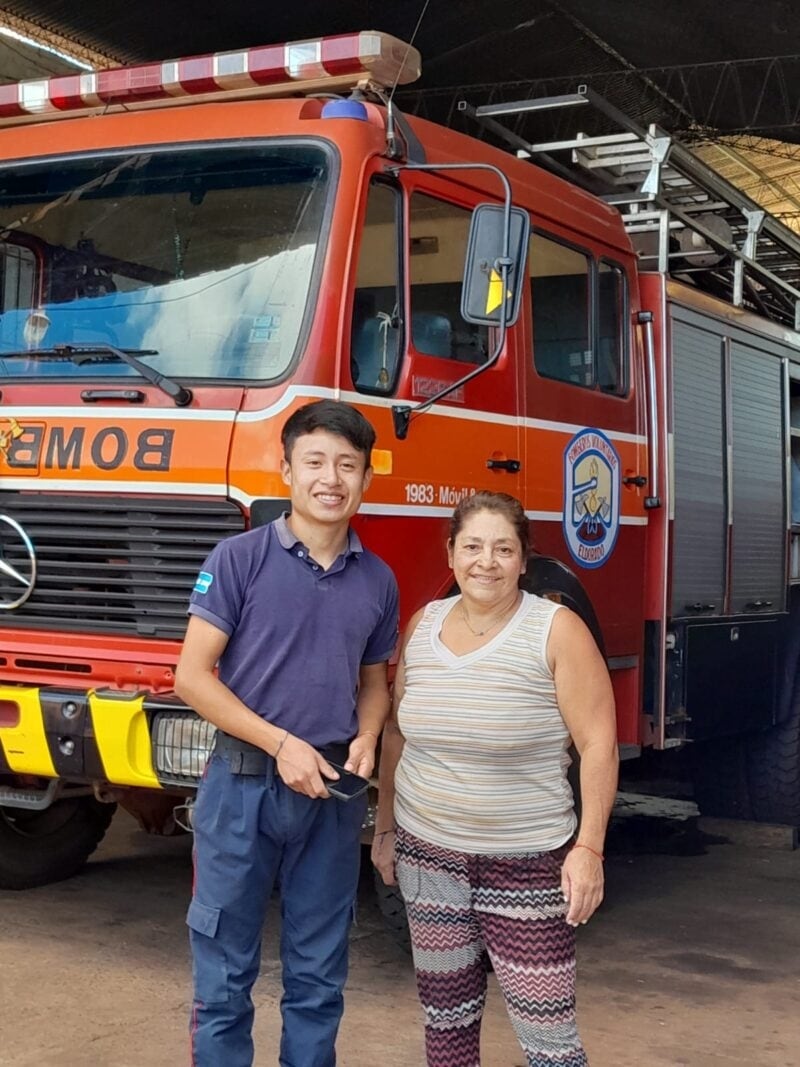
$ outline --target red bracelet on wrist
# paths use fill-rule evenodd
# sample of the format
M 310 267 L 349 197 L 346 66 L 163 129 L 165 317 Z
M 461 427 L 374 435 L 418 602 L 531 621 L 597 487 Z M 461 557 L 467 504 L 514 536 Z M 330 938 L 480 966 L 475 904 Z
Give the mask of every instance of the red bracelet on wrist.
M 604 855 L 591 847 L 585 844 L 577 842 L 572 846 L 573 849 L 578 848 L 582 848 L 586 849 L 602 861 L 604 861 Z

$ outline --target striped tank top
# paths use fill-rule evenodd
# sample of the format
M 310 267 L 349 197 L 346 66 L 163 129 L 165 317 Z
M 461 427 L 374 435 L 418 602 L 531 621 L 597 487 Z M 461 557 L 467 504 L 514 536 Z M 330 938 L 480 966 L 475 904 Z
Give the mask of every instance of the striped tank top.
M 522 603 L 504 628 L 483 647 L 458 657 L 441 640 L 442 623 L 461 597 L 432 602 L 426 608 L 405 650 L 405 691 L 398 710 L 398 724 L 406 741 L 396 775 L 395 817 L 399 826 L 416 836 L 439 846 L 473 854 L 489 854 L 549 851 L 562 845 L 573 835 L 576 823 L 571 788 L 566 778 L 570 735 L 557 706 L 554 679 L 545 655 L 551 622 L 560 605 L 523 591 Z

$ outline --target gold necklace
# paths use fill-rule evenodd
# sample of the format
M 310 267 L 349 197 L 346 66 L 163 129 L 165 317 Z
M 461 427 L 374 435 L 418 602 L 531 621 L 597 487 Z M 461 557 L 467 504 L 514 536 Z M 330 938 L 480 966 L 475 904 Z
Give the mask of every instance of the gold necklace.
M 482 630 L 478 630 L 474 629 L 470 622 L 465 607 L 464 609 L 463 600 L 459 603 L 461 614 L 467 627 L 474 636 L 483 636 L 493 628 L 506 616 L 515 609 L 518 603 L 518 597 L 512 606 L 503 610 L 499 616 Z

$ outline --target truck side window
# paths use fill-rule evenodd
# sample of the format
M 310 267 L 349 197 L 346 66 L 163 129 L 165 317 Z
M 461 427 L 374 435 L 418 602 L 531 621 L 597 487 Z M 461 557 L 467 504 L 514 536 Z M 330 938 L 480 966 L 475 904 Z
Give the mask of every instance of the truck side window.
M 537 372 L 542 376 L 587 387 L 594 386 L 594 372 L 590 339 L 590 259 L 586 253 L 533 232 L 530 241 L 529 263 L 533 316 L 534 362 Z
M 597 384 L 601 390 L 612 393 L 624 393 L 626 385 L 626 332 L 624 326 L 627 322 L 627 292 L 625 275 L 621 267 L 601 259 L 598 265 L 598 308 L 597 367 Z
M 475 364 L 484 363 L 488 356 L 488 327 L 468 323 L 461 318 L 460 307 L 462 281 L 471 214 L 468 210 L 425 194 L 416 193 L 411 196 L 409 211 L 410 238 L 409 251 L 409 266 L 411 301 L 411 339 L 414 349 L 420 353 Z
M 399 287 L 400 252 L 398 234 L 401 201 L 399 192 L 384 182 L 373 181 L 369 189 L 366 213 L 360 246 L 353 305 L 350 360 L 353 383 L 360 392 L 388 394 L 394 389 L 402 341 Z

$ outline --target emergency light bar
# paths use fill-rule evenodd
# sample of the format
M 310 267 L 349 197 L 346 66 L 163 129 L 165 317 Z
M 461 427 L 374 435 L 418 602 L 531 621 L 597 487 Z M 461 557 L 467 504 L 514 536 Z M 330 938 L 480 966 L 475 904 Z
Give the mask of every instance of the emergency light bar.
M 304 94 L 310 92 L 344 90 L 360 85 L 382 88 L 409 83 L 419 77 L 421 60 L 418 51 L 391 35 L 373 31 L 354 33 L 108 70 L 0 85 L 0 126 L 104 111 L 118 106 L 125 108 L 194 102 L 199 100 Z

